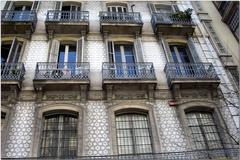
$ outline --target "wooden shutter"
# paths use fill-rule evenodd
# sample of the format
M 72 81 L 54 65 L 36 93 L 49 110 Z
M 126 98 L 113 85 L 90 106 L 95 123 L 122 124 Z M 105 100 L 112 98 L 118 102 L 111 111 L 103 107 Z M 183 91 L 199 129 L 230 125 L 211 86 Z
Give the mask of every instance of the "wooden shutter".
M 169 45 L 166 41 L 165 39 L 161 38 L 160 44 L 161 43 L 162 44 L 166 57 L 168 61 L 169 62 L 173 62 L 173 57 L 172 59 L 171 51 L 169 47 Z
M 58 60 L 58 56 L 59 52 L 60 42 L 57 40 L 52 40 L 52 44 L 50 52 L 50 57 L 49 62 L 57 62 Z
M 110 63 L 114 63 L 114 54 L 113 51 L 114 53 L 113 45 L 114 47 L 114 43 L 112 41 L 108 41 L 108 49 L 109 61 Z
M 147 4 L 151 14 L 155 12 L 156 12 L 154 5 L 155 4 L 149 3 Z
M 3 9 L 4 10 L 9 10 L 10 6 L 12 2 L 13 1 L 6 1 L 5 5 Z
M 188 40 L 188 47 L 191 53 L 192 59 L 193 57 L 194 62 L 200 62 L 200 60 L 197 53 L 196 49 L 194 45 L 193 39 L 190 37 Z
M 135 49 L 135 54 L 137 58 L 137 62 L 144 62 L 143 59 L 143 54 L 142 51 L 143 53 L 141 42 L 142 41 L 138 38 L 137 38 L 134 43 Z
M 61 1 L 57 1 L 55 7 L 56 10 L 61 10 L 62 8 L 62 2 Z
M 10 49 L 8 58 L 7 62 L 9 63 L 13 63 L 18 61 L 16 60 L 15 59 L 17 53 L 18 45 L 18 41 L 16 37 L 15 36 L 12 42 L 11 48 Z
M 83 62 L 83 41 L 85 40 L 81 39 L 77 41 L 77 62 Z
M 31 10 L 37 11 L 39 7 L 40 2 L 38 1 L 33 1 L 32 7 Z

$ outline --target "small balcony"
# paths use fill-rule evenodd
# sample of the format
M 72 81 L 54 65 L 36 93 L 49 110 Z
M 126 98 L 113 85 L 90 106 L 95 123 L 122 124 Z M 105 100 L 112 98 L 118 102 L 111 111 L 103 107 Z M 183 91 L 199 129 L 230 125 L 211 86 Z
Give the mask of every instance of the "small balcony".
M 140 13 L 136 12 L 125 12 L 121 13 L 113 12 L 101 12 L 99 13 L 100 19 L 100 30 L 102 33 L 106 32 L 110 34 L 141 34 L 142 30 L 143 23 L 141 17 Z
M 1 64 L 1 82 L 2 90 L 6 89 L 7 90 L 11 88 L 11 86 L 15 86 L 19 89 L 21 89 L 21 86 L 25 72 L 25 68 L 23 63 L 3 63 L 5 64 Z
M 36 67 L 35 76 L 33 81 L 35 89 L 50 90 L 79 90 L 79 87 L 82 85 L 88 86 L 89 84 L 89 69 L 90 71 L 89 63 L 80 63 L 76 62 L 72 63 L 66 63 L 38 62 Z
M 47 12 L 46 23 L 45 21 L 46 28 L 46 32 L 49 34 L 80 34 L 83 32 L 87 33 L 89 30 L 89 12 L 87 11 L 63 11 L 55 10 L 51 10 Z
M 161 33 L 163 35 L 178 35 L 182 36 L 191 35 L 193 34 L 195 28 L 195 24 L 193 22 L 191 18 L 181 18 L 177 17 L 172 13 L 154 13 L 152 14 L 151 23 L 155 34 Z
M 1 11 L 1 34 L 25 34 L 29 36 L 35 31 L 35 29 L 37 21 L 37 15 L 36 11 L 18 11 L 8 10 L 5 10 Z
M 216 73 L 212 64 L 210 63 L 167 63 L 164 70 L 165 70 L 166 75 L 169 86 L 171 87 L 174 85 L 178 84 L 182 87 L 180 88 L 191 87 L 195 87 L 196 85 L 201 86 L 209 86 L 209 85 L 218 87 L 217 86 L 219 85 L 220 81 Z

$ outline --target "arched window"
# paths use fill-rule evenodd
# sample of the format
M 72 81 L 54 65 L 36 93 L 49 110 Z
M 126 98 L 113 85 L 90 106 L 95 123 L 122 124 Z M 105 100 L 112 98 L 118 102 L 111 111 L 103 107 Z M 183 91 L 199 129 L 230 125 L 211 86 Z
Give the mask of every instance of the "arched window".
M 49 112 L 44 114 L 44 121 L 42 135 L 41 153 L 41 157 L 76 157 L 77 155 L 77 138 L 78 132 L 77 128 L 78 114 L 75 112 L 63 111 L 59 111 L 57 112 Z
M 220 138 L 219 133 L 217 129 L 216 125 L 214 121 L 212 113 L 208 112 L 190 112 L 186 114 L 187 116 L 188 126 L 191 132 L 191 136 L 192 140 L 194 143 L 194 148 L 197 149 L 208 149 L 221 148 L 223 147 L 222 142 Z
M 147 114 L 137 113 L 123 113 L 125 114 L 120 114 L 116 115 L 116 132 L 117 144 L 118 154 L 128 154 L 147 153 L 152 153 L 152 148 L 151 135 L 149 123 L 148 116 Z

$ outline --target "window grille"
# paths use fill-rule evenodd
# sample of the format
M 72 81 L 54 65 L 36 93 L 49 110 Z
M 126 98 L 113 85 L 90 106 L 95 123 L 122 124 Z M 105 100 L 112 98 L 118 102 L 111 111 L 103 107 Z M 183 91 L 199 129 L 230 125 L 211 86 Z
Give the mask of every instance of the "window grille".
M 143 114 L 139 114 L 129 113 L 130 114 L 125 114 L 117 115 L 116 118 L 117 146 L 119 155 L 120 154 L 129 154 L 148 153 L 152 153 L 152 148 L 151 137 L 150 128 L 147 115 Z
M 77 156 L 77 116 L 75 115 L 59 114 L 49 116 L 45 116 L 43 132 L 42 137 L 41 156 L 44 157 L 73 157 Z
M 192 141 L 193 139 L 195 149 L 211 149 L 222 148 L 222 142 L 219 136 L 219 134 L 218 132 L 211 113 L 197 112 L 190 112 L 192 113 L 187 113 L 188 127 L 189 127 L 191 131 Z

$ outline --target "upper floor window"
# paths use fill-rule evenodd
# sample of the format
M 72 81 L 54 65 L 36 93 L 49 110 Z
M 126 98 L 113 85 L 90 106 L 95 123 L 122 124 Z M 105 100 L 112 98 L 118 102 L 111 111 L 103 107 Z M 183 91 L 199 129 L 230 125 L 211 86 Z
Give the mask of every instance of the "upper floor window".
M 160 13 L 170 13 L 179 11 L 178 6 L 176 4 L 172 3 L 156 3 L 158 4 L 151 3 L 150 5 L 149 3 L 149 7 L 151 11 L 151 12 Z
M 14 38 L 13 41 L 5 41 L 7 42 L 3 41 L 2 43 L 1 50 L 1 63 L 17 63 L 19 60 L 20 55 L 21 55 L 23 43 L 17 40 L 17 38 Z
M 58 57 L 58 62 L 62 63 L 67 62 L 76 62 L 76 42 L 71 42 L 73 43 L 67 42 L 69 43 L 64 43 L 60 44 L 59 52 Z
M 231 31 L 234 33 L 235 37 L 237 37 L 238 40 L 239 38 L 239 10 L 240 9 L 236 8 L 233 13 L 234 13 L 231 18 L 229 22 L 229 26 Z
M 41 155 L 43 157 L 76 157 L 77 155 L 77 141 L 78 141 L 77 137 L 78 133 L 77 126 L 78 117 L 77 113 L 68 113 L 70 114 L 62 113 L 51 113 L 44 115 L 44 124 L 42 134 Z
M 207 112 L 190 112 L 186 114 L 187 116 L 188 126 L 191 132 L 192 141 L 194 142 L 194 148 L 197 149 L 208 149 L 221 148 L 223 147 L 222 142 L 220 138 L 219 133 L 215 124 L 214 121 L 212 114 Z
M 2 132 L 5 126 L 6 120 L 6 113 L 5 112 L 1 112 L 1 130 Z
M 148 116 L 147 114 L 131 113 L 125 113 L 127 114 L 122 114 L 116 115 L 116 125 L 117 145 L 118 153 L 121 154 L 129 154 L 148 153 L 152 153 L 152 148 L 151 135 L 149 123 Z
M 117 12 L 122 13 L 123 12 L 127 12 L 127 5 L 126 4 L 116 3 L 109 3 L 111 4 L 107 4 L 107 11 L 110 12 Z

